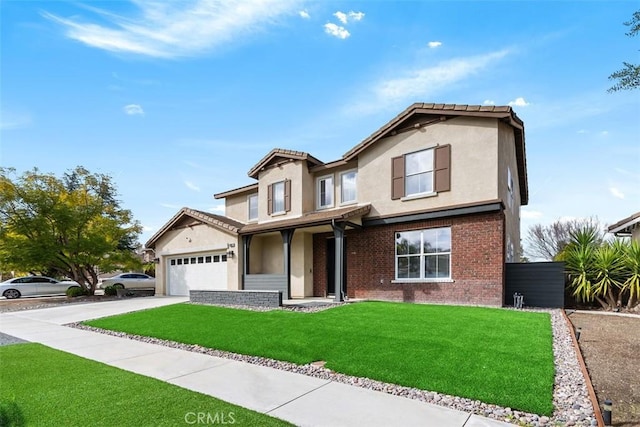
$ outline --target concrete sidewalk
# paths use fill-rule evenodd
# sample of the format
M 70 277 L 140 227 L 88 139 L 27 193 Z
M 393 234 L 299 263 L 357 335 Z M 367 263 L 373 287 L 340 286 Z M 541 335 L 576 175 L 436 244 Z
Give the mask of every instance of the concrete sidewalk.
M 28 341 L 38 342 L 50 347 L 143 375 L 156 378 L 178 386 L 203 393 L 237 405 L 280 418 L 299 426 L 431 426 L 454 427 L 494 427 L 511 425 L 483 417 L 405 398 L 322 379 L 232 360 L 62 326 L 64 324 L 187 301 L 187 297 L 147 297 L 107 302 L 71 305 L 35 310 L 27 310 L 0 314 L 0 332 Z

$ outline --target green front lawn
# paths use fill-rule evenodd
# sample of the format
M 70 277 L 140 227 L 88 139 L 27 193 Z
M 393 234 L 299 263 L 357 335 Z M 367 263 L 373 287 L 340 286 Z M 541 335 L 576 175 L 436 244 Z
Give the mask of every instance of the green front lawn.
M 548 314 L 475 307 L 420 305 L 397 303 L 367 302 L 347 305 L 316 313 L 282 311 L 258 312 L 202 305 L 180 304 L 86 322 L 91 326 L 192 344 L 243 354 L 259 356 L 302 364 L 324 359 L 327 368 L 347 374 L 474 399 L 549 416 L 553 412 L 552 397 L 554 377 L 554 364 L 550 318 Z
M 170 426 L 195 424 L 199 416 L 210 424 L 233 424 L 241 426 L 280 426 L 289 425 L 283 421 L 151 378 L 142 376 L 33 343 L 0 346 L 0 426 Z

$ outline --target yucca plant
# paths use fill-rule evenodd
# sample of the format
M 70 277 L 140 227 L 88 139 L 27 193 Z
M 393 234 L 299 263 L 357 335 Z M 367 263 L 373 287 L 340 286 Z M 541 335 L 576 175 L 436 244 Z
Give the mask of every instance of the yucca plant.
M 640 300 L 640 242 L 633 240 L 625 246 L 624 267 L 626 275 L 626 279 L 622 285 L 622 292 L 629 292 L 629 298 L 627 304 L 627 308 L 631 308 L 638 304 Z
M 593 293 L 595 298 L 602 304 L 602 300 L 606 301 L 607 308 L 612 308 L 621 306 L 622 302 L 622 294 L 621 290 L 624 277 L 624 261 L 626 249 L 624 243 L 620 241 L 615 241 L 612 243 L 605 243 L 595 249 L 594 252 L 592 268 L 593 279 Z
M 597 247 L 596 238 L 597 235 L 595 230 L 586 227 L 571 233 L 571 241 L 565 248 L 561 254 L 560 258 L 565 262 L 565 267 L 569 277 L 569 286 L 572 290 L 572 295 L 583 301 L 593 301 L 595 297 L 592 281 L 594 275 L 593 268 L 594 254 Z

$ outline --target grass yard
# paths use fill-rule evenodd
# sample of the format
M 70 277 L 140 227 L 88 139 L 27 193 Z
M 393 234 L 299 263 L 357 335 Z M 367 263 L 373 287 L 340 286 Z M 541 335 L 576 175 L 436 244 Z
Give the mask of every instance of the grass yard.
M 549 416 L 553 410 L 552 397 L 554 377 L 554 365 L 550 316 L 545 313 L 520 312 L 500 309 L 376 302 L 364 302 L 346 305 L 316 313 L 281 311 L 259 312 L 201 305 L 181 304 L 85 322 L 91 326 L 208 347 L 243 354 L 260 356 L 301 364 L 324 360 L 328 369 L 347 374 L 474 399 Z
M 241 426 L 278 426 L 291 425 L 283 421 L 154 379 L 132 373 L 33 343 L 0 346 L 0 426 L 169 426 L 195 424 L 199 413 L 205 414 L 203 419 L 218 420 L 217 424 L 233 424 Z

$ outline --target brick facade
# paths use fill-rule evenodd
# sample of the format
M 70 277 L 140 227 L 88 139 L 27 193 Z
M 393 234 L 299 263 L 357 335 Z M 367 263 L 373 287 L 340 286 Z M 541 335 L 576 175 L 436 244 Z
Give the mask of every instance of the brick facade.
M 346 233 L 347 269 L 347 295 L 352 298 L 375 299 L 397 301 L 488 305 L 499 306 L 503 304 L 504 280 L 504 213 L 497 212 L 398 224 L 366 227 L 361 230 L 351 230 Z M 428 283 L 393 283 L 395 276 L 395 232 L 431 228 L 435 227 L 451 227 L 452 250 L 451 259 L 452 282 Z M 332 234 L 314 234 L 314 296 L 326 296 L 327 270 L 326 266 L 327 240 Z

